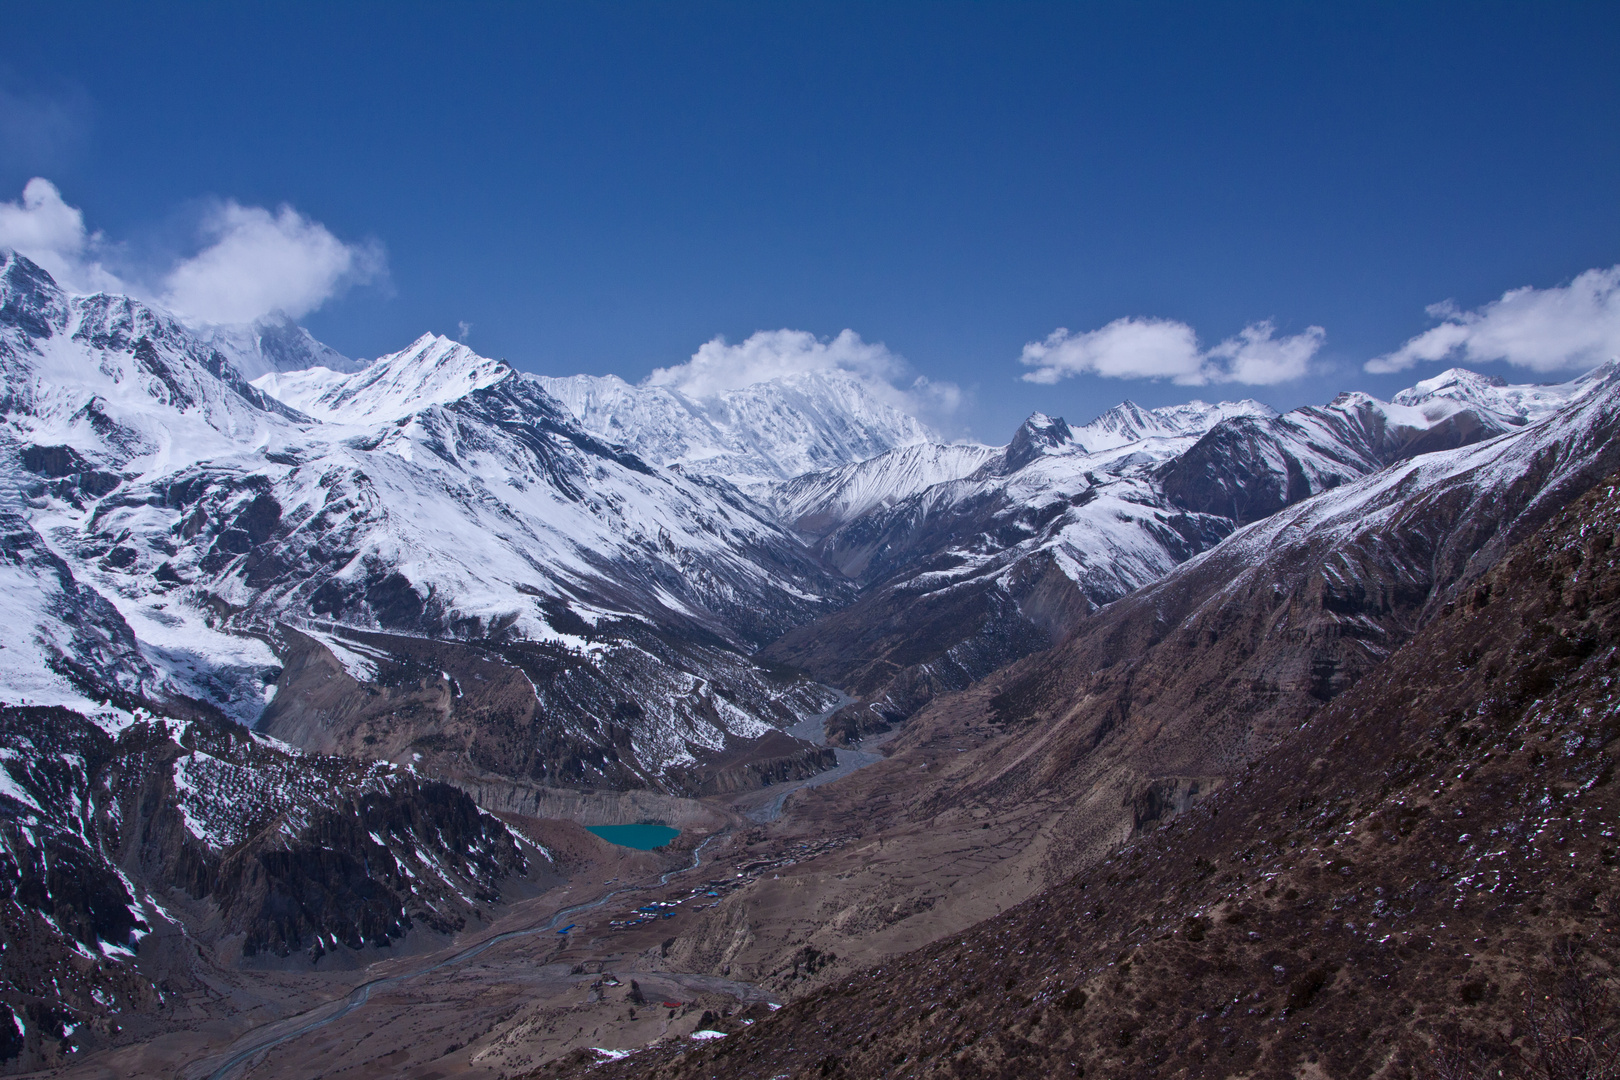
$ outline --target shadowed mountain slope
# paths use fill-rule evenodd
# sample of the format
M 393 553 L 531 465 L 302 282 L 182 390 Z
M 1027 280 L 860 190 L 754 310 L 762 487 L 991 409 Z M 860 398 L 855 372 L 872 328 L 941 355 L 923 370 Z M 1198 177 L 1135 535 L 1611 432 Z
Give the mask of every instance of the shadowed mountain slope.
M 1614 822 L 1620 803 L 1615 766 L 1620 706 L 1620 488 L 1611 478 L 1559 512 L 1494 566 L 1453 591 L 1415 638 L 1203 803 L 1062 885 L 966 932 L 819 991 L 750 1026 L 721 1019 L 724 1040 L 659 1046 L 590 1072 L 608 1077 L 1229 1077 L 1593 1077 L 1620 1037 L 1608 988 L 1619 973 L 1620 889 Z M 591 1066 L 582 1053 L 534 1075 L 578 1075 Z
M 1003 665 L 1062 641 L 1093 611 L 1151 583 L 1244 525 L 1395 464 L 1510 433 L 1581 400 L 1612 373 L 1612 365 L 1557 387 L 1508 387 L 1460 369 L 1416 385 L 1390 404 L 1358 393 L 1343 394 L 1326 406 L 1297 409 L 1279 416 L 1250 401 L 1143 411 L 1127 402 L 1080 429 L 1037 413 L 1021 427 L 1011 442 L 970 475 L 943 481 L 887 502 L 864 488 L 854 505 L 868 508 L 820 537 L 817 549 L 833 566 L 863 586 L 856 602 L 786 634 L 765 653 L 840 686 L 866 703 L 842 719 L 848 729 L 870 729 L 911 715 L 937 695 L 964 688 Z M 860 466 L 818 482 L 805 477 L 782 489 L 783 503 L 800 522 L 836 514 L 868 466 Z M 824 505 L 804 497 L 823 489 Z

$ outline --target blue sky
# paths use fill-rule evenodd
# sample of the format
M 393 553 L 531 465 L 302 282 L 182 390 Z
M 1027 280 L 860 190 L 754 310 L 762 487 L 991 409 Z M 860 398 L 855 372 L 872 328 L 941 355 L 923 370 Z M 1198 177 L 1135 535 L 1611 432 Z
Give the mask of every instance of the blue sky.
M 102 237 L 97 253 L 119 277 L 182 298 L 177 268 L 232 229 L 318 228 L 356 255 L 317 287 L 303 322 L 341 351 L 365 357 L 401 347 L 425 329 L 466 337 L 479 351 L 543 373 L 614 372 L 632 379 L 685 360 L 706 340 L 790 327 L 829 339 L 847 327 L 964 394 L 947 426 L 998 442 L 1033 408 L 1083 421 L 1125 396 L 1146 404 L 1252 395 L 1284 409 L 1354 387 L 1385 395 L 1449 364 L 1438 345 L 1397 354 L 1405 369 L 1379 374 L 1363 367 L 1437 325 L 1427 306 L 1454 300 L 1457 349 L 1518 333 L 1519 308 L 1480 309 L 1511 289 L 1587 283 L 1571 310 L 1595 323 L 1579 356 L 1607 346 L 1616 282 L 1579 275 L 1620 265 L 1620 6 L 1612 4 L 617 4 L 6 4 L 0 50 L 0 200 L 18 200 L 31 177 L 44 176 Z M 1576 362 L 1477 346 L 1522 360 L 1469 364 L 1523 382 L 1559 378 Z M 1569 307 L 1565 292 L 1521 296 L 1532 328 Z M 1102 377 L 1096 370 L 1179 372 L 1182 380 Z M 1128 363 L 1134 347 L 1158 350 L 1155 368 Z

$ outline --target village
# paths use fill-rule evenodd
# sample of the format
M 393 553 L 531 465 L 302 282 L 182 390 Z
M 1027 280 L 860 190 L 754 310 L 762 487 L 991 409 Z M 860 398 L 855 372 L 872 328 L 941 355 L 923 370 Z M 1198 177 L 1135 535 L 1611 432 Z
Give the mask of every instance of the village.
M 744 889 L 765 874 L 787 868 L 834 850 L 850 842 L 854 838 L 845 836 L 798 843 L 785 854 L 770 858 L 756 859 L 736 864 L 734 877 L 712 879 L 674 898 L 650 900 L 629 911 L 624 917 L 609 920 L 609 931 L 624 931 L 663 919 L 674 918 L 683 905 L 692 904 L 686 910 L 699 911 L 717 906 L 726 895 Z

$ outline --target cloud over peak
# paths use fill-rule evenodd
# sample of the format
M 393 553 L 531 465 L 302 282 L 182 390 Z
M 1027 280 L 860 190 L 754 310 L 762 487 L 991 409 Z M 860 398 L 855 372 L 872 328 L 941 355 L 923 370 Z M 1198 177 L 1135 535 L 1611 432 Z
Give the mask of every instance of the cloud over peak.
M 1051 385 L 1070 375 L 1090 374 L 1119 379 L 1168 379 L 1179 385 L 1199 386 L 1221 381 L 1270 386 L 1302 377 L 1325 339 L 1325 330 L 1315 325 L 1296 335 L 1277 337 L 1271 320 L 1254 323 L 1209 350 L 1200 349 L 1195 331 L 1185 323 L 1166 319 L 1120 318 L 1095 331 L 1076 333 L 1060 327 L 1042 341 L 1025 344 L 1020 362 L 1035 369 L 1022 375 L 1025 381 Z
M 888 380 L 900 371 L 904 364 L 881 343 L 867 343 L 853 330 L 845 329 L 833 338 L 825 341 L 806 331 L 783 329 L 772 331 L 758 331 L 739 344 L 730 344 L 720 335 L 701 345 L 687 363 L 654 370 L 647 378 L 648 384 L 666 386 L 698 399 L 713 398 L 725 390 L 737 389 L 786 375 L 815 371 L 843 370 L 868 378 Z
M 720 335 L 703 344 L 686 363 L 654 370 L 645 381 L 648 385 L 664 386 L 694 398 L 711 400 L 724 392 L 791 375 L 814 372 L 840 371 L 857 377 L 882 400 L 895 407 L 922 417 L 950 415 L 960 405 L 960 389 L 953 383 L 931 381 L 919 375 L 904 387 L 896 386 L 909 369 L 905 361 L 881 343 L 868 343 L 850 328 L 827 340 L 806 331 L 782 329 L 756 332 L 743 341 L 733 345 Z
M 18 202 L 0 202 L 0 247 L 14 249 L 40 265 L 69 291 L 83 293 L 100 291 L 127 293 L 162 304 L 191 321 L 209 324 L 247 323 L 273 313 L 301 318 L 353 285 L 373 282 L 386 277 L 386 256 L 376 242 L 354 244 L 341 241 L 325 227 L 284 204 L 274 212 L 228 200 L 214 205 L 202 220 L 199 251 L 174 263 L 152 284 L 120 277 L 104 266 L 104 259 L 119 252 L 100 233 L 87 230 L 81 209 L 68 205 L 52 182 L 38 176 L 28 182 Z
M 309 220 L 285 203 L 276 212 L 227 201 L 214 208 L 204 221 L 203 236 L 209 242 L 200 252 L 176 265 L 165 278 L 163 301 L 184 316 L 208 323 L 245 323 L 274 311 L 296 319 L 313 311 L 351 285 L 373 282 L 385 273 L 386 261 L 379 244 L 344 244 L 320 223 Z
M 25 186 L 18 202 L 0 202 L 0 246 L 20 253 L 44 269 L 65 288 L 75 292 L 124 291 L 124 283 L 105 268 L 97 257 L 106 245 L 101 233 L 88 233 L 80 210 L 67 204 L 54 184 L 41 177 L 34 177 Z
M 1542 373 L 1594 366 L 1620 354 L 1620 266 L 1585 271 L 1566 285 L 1540 290 L 1530 286 L 1515 289 L 1473 311 L 1462 311 L 1452 301 L 1429 306 L 1428 313 L 1441 323 L 1412 338 L 1395 351 L 1367 362 L 1364 369 L 1379 374 L 1405 370 L 1420 362 L 1445 361 L 1459 354 L 1463 362 L 1504 362 Z

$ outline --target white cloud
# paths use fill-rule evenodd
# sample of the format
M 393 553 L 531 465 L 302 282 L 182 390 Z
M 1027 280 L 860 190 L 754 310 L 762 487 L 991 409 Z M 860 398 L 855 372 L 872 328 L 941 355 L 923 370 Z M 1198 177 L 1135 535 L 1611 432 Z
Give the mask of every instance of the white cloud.
M 1228 381 L 1253 385 L 1273 385 L 1303 377 L 1307 372 L 1308 363 L 1326 340 L 1323 327 L 1311 326 L 1299 334 L 1276 339 L 1274 323 L 1267 320 L 1246 326 L 1236 337 L 1228 339 L 1209 351 L 1208 357 L 1228 361 L 1224 369 L 1217 366 L 1210 369 L 1210 381 Z
M 12 248 L 40 265 L 68 291 L 125 293 L 164 304 L 191 321 L 219 324 L 246 323 L 277 311 L 295 319 L 307 314 L 350 286 L 377 280 L 386 275 L 386 259 L 379 244 L 346 244 L 321 225 L 285 205 L 274 212 L 229 201 L 217 205 L 206 217 L 202 228 L 203 250 L 174 264 L 155 287 L 112 273 L 102 259 L 120 252 L 99 233 L 87 230 L 81 209 L 68 205 L 51 181 L 38 176 L 27 183 L 19 202 L 0 202 L 0 248 Z
M 75 292 L 124 291 L 127 287 L 94 256 L 106 246 L 100 233 L 88 234 L 81 210 L 65 203 L 56 187 L 43 177 L 35 177 L 28 182 L 18 202 L 0 202 L 0 248 L 9 248 L 38 264 L 65 288 Z
M 1203 385 L 1214 382 L 1236 382 L 1254 385 L 1270 385 L 1300 378 L 1325 339 L 1325 330 L 1314 325 L 1300 334 L 1278 338 L 1271 320 L 1255 323 L 1209 350 L 1201 350 L 1192 327 L 1175 320 L 1121 318 L 1099 329 L 1078 334 L 1061 327 L 1042 341 L 1025 344 L 1020 362 L 1035 369 L 1023 375 L 1025 381 L 1053 385 L 1064 377 L 1086 374 L 1125 379 L 1169 379 L 1178 385 Z
M 284 205 L 275 212 L 226 201 L 208 217 L 203 233 L 211 242 L 204 250 L 178 264 L 164 279 L 163 302 L 188 318 L 209 323 L 245 323 L 275 311 L 296 319 L 311 312 L 349 286 L 377 280 L 385 271 L 385 260 L 379 246 L 345 244 L 324 227 Z
M 903 370 L 903 362 L 883 345 L 866 343 L 849 328 L 825 342 L 805 331 L 783 329 L 757 332 L 735 346 L 718 336 L 703 344 L 685 364 L 654 370 L 646 380 L 649 384 L 666 386 L 699 399 L 711 398 L 726 390 L 736 389 L 790 374 L 814 371 L 842 370 L 873 379 L 887 381 Z
M 1580 274 L 1567 285 L 1540 290 L 1528 286 L 1510 291 L 1475 311 L 1460 311 L 1453 302 L 1432 305 L 1427 312 L 1442 323 L 1412 338 L 1394 352 L 1365 363 L 1367 372 L 1386 373 L 1404 370 L 1420 362 L 1443 361 L 1458 353 L 1469 362 L 1502 361 L 1542 373 L 1594 366 L 1620 354 L 1620 265 L 1605 270 L 1593 269 Z
M 919 375 L 903 386 L 897 384 L 909 370 L 905 360 L 880 343 L 868 343 L 848 328 L 826 341 L 804 330 L 758 331 L 739 344 L 730 344 L 720 335 L 703 344 L 687 363 L 653 370 L 644 383 L 665 386 L 697 399 L 711 399 L 726 391 L 789 375 L 811 372 L 841 371 L 859 378 L 872 394 L 885 403 L 924 419 L 949 417 L 961 405 L 961 389 L 954 383 L 933 381 Z

